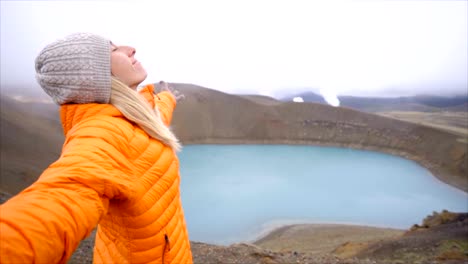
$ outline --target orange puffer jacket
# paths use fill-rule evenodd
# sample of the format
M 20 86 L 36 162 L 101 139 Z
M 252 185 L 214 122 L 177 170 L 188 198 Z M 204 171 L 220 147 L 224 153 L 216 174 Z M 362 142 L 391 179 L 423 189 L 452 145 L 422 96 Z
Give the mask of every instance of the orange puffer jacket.
M 60 158 L 46 169 L 36 182 L 0 207 L 0 263 L 66 263 L 81 240 L 88 236 L 93 229 L 98 226 L 94 251 L 94 263 L 191 263 L 192 259 L 187 231 L 182 208 L 179 186 L 180 181 L 178 160 L 172 149 L 151 138 L 140 128 L 128 120 L 113 106 L 106 104 L 70 104 L 61 106 L 61 116 L 66 138 Z M 154 87 L 150 84 L 141 91 L 154 107 L 155 101 L 165 123 L 169 125 L 176 102 L 174 98 L 169 92 L 160 92 L 155 100 L 153 96 Z

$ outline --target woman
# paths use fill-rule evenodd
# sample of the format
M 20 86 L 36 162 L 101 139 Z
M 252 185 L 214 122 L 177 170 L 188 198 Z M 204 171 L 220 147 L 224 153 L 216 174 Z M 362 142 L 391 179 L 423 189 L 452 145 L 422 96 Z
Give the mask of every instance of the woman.
M 80 242 L 97 226 L 94 256 L 94 263 L 192 263 L 190 247 L 180 196 L 179 184 L 180 180 L 178 160 L 175 153 L 181 147 L 169 127 L 177 98 L 165 85 L 165 91 L 154 95 L 154 85 L 147 85 L 137 93 L 136 88 L 147 76 L 145 69 L 135 58 L 135 49 L 127 46 L 118 46 L 97 35 L 78 33 L 59 40 L 45 47 L 36 59 L 36 78 L 43 89 L 60 105 L 60 114 L 66 138 L 60 158 L 46 169 L 36 182 L 0 207 L 0 263 L 66 263 Z

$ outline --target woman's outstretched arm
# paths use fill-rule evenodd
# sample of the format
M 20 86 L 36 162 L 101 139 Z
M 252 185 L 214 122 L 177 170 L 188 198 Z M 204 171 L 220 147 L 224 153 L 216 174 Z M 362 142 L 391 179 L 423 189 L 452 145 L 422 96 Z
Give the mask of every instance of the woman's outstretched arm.
M 152 107 L 157 107 L 161 115 L 163 121 L 168 127 L 172 120 L 172 115 L 177 103 L 177 99 L 175 95 L 171 91 L 167 89 L 155 94 L 155 88 L 154 84 L 150 84 L 145 86 L 141 91 L 140 89 L 140 94 L 144 96 L 145 99 L 149 102 Z
M 120 145 L 115 143 L 123 137 L 109 131 L 109 127 L 115 126 L 110 123 L 90 121 L 84 122 L 78 127 L 74 128 L 75 132 L 69 133 L 60 158 L 47 169 L 43 173 L 37 181 L 19 194 L 0 206 L 0 263 L 66 263 L 83 238 L 88 236 L 98 223 L 100 219 L 107 211 L 109 200 L 127 195 L 130 187 L 124 173 L 116 169 L 120 150 L 115 149 Z
M 107 210 L 108 199 L 102 197 L 90 188 L 67 180 L 60 179 L 56 182 L 51 181 L 46 184 L 34 184 L 29 190 L 14 197 L 0 207 L 0 263 L 66 263 L 82 239 L 86 237 L 97 224 L 100 218 Z

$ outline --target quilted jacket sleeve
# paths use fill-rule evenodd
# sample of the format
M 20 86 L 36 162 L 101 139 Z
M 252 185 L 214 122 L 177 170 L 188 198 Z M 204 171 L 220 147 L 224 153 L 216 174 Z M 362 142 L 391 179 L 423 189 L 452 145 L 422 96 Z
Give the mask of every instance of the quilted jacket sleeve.
M 176 106 L 176 100 L 174 96 L 170 92 L 166 91 L 161 92 L 154 95 L 154 86 L 155 85 L 151 84 L 146 86 L 141 90 L 140 89 L 140 94 L 143 95 L 146 100 L 150 103 L 152 107 L 157 107 L 161 115 L 163 122 L 168 126 L 170 125 L 172 118 L 173 112 Z
M 155 103 L 158 108 L 158 109 L 161 114 L 161 118 L 162 118 L 164 123 L 169 126 L 171 122 L 174 109 L 175 109 L 176 104 L 176 100 L 172 94 L 170 92 L 164 91 L 165 92 L 161 92 L 156 95 Z
M 112 123 L 107 124 L 101 120 L 80 123 L 69 132 L 60 158 L 47 169 L 43 173 L 35 183 L 0 207 L 0 263 L 65 263 L 79 244 L 96 226 L 101 218 L 107 211 L 110 199 L 119 199 L 129 195 L 129 180 L 119 166 L 125 168 L 126 164 L 122 164 L 122 151 L 125 146 L 121 142 L 125 140 Z

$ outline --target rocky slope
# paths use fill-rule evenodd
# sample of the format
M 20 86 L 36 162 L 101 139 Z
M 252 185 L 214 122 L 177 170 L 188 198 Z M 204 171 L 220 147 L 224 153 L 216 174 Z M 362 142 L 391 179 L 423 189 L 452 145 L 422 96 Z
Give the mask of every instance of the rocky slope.
M 343 106 L 368 112 L 397 111 L 437 112 L 442 110 L 447 111 L 467 111 L 468 95 L 467 93 L 459 93 L 461 94 L 450 96 L 420 95 L 413 96 L 391 97 L 369 97 L 347 96 L 337 96 L 341 106 Z M 322 96 L 313 92 L 303 92 L 283 97 L 281 101 L 292 101 L 292 98 L 297 96 L 302 98 L 306 102 L 312 102 L 326 104 Z
M 423 220 L 422 226 L 416 225 L 402 236 L 396 239 L 385 240 L 371 244 L 353 256 L 360 258 L 367 258 L 371 257 L 379 262 L 392 261 L 402 263 L 428 263 L 433 261 L 455 263 L 468 263 L 468 213 L 455 213 L 444 211 L 440 213 L 435 212 Z

